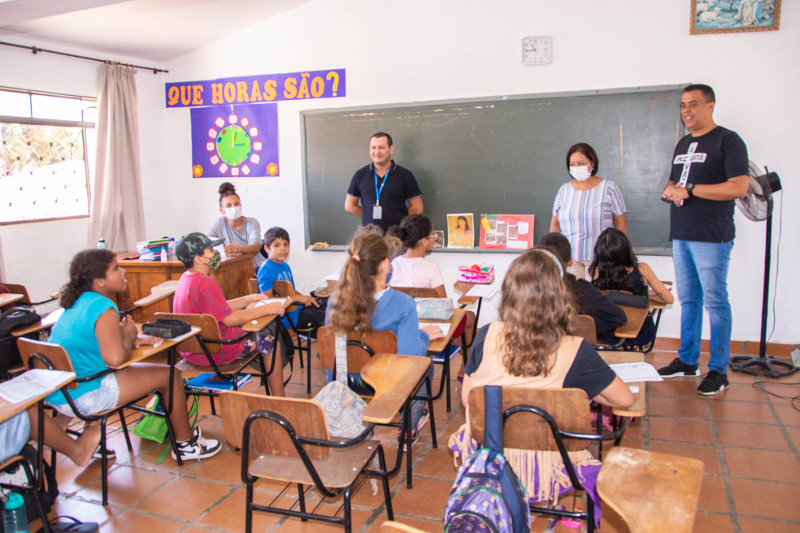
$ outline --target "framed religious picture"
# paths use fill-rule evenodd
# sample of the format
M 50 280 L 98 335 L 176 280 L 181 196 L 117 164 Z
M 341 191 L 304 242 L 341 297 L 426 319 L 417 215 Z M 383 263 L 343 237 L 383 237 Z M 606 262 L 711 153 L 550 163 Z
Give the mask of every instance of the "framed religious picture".
M 769 31 L 779 30 L 781 0 L 691 0 L 690 13 L 690 35 L 738 32 Z

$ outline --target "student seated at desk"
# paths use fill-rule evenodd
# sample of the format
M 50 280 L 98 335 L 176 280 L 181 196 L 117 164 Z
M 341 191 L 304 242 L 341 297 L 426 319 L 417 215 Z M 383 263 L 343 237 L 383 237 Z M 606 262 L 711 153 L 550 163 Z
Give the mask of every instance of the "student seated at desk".
M 674 298 L 669 290 L 658 278 L 648 264 L 638 262 L 629 239 L 624 233 L 614 228 L 608 228 L 601 233 L 595 244 L 594 259 L 589 267 L 589 273 L 594 285 L 601 290 L 629 291 L 632 295 L 613 293 L 609 293 L 610 297 L 619 304 L 634 307 L 645 308 L 649 306 L 649 289 L 652 289 L 660 300 L 667 304 L 673 303 Z M 648 316 L 633 343 L 638 346 L 645 346 L 654 340 L 655 328 L 652 318 Z M 606 334 L 602 340 L 611 343 L 616 343 L 616 337 Z
M 257 276 L 259 290 L 263 294 L 271 298 L 275 297 L 272 288 L 274 282 L 280 280 L 288 280 L 294 289 L 295 286 L 291 269 L 287 262 L 290 251 L 290 241 L 288 232 L 282 227 L 272 227 L 266 231 L 260 252 L 261 255 L 267 259 L 259 269 Z M 292 321 L 299 328 L 317 328 L 324 324 L 324 310 L 318 313 L 313 311 L 319 309 L 319 303 L 314 297 L 300 294 L 296 292 L 291 299 L 299 304 L 296 309 L 288 314 Z M 284 326 L 289 328 L 290 324 L 286 315 L 283 319 Z
M 627 320 L 624 310 L 615 303 L 591 283 L 583 278 L 579 279 L 567 271 L 563 275 L 568 294 L 572 297 L 572 302 L 578 313 L 590 316 L 594 319 L 597 335 L 611 331 L 624 324 Z M 566 267 L 571 266 L 573 262 L 570 242 L 562 233 L 552 232 L 543 236 L 539 242 L 539 247 L 549 250 L 559 258 Z
M 397 237 L 403 242 L 404 253 L 391 261 L 392 273 L 388 285 L 395 287 L 430 288 L 436 290 L 441 298 L 447 298 L 443 277 L 439 268 L 435 263 L 426 259 L 425 256 L 430 254 L 435 244 L 435 236 L 432 222 L 427 216 L 419 214 L 406 216 L 400 224 L 389 228 L 387 235 Z
M 524 253 L 512 262 L 502 283 L 502 299 L 499 310 L 500 320 L 481 328 L 476 336 L 466 370 L 462 391 L 462 402 L 467 411 L 469 392 L 473 387 L 491 385 L 507 387 L 549 388 L 581 388 L 593 401 L 614 407 L 632 406 L 633 396 L 630 390 L 583 339 L 569 335 L 575 313 L 562 278 L 563 265 L 549 250 L 535 249 Z M 504 454 L 526 489 L 531 501 L 545 501 L 571 489 L 559 452 L 526 450 L 506 448 Z M 599 522 L 600 501 L 593 487 L 601 465 L 588 451 L 570 452 L 573 463 L 578 466 L 578 475 L 586 481 L 582 483 L 595 501 L 596 517 Z M 448 446 L 463 460 L 477 450 L 477 444 L 471 437 L 467 423 L 451 436 Z
M 87 377 L 127 362 L 138 343 L 136 325 L 129 315 L 120 320 L 117 306 L 111 298 L 117 293 L 126 290 L 127 284 L 124 269 L 118 265 L 115 253 L 105 249 L 88 249 L 76 254 L 70 265 L 69 280 L 62 292 L 61 305 L 66 309 L 52 330 L 50 342 L 63 346 L 67 351 L 77 377 Z M 166 365 L 135 363 L 125 368 L 89 382 L 79 383 L 75 389 L 66 391 L 84 414 L 95 414 L 129 402 L 157 389 L 165 399 L 170 391 L 170 368 Z M 218 453 L 222 445 L 216 440 L 203 438 L 198 427 L 191 431 L 186 408 L 173 408 L 170 418 L 182 459 L 205 459 Z M 47 402 L 63 415 L 70 417 L 75 415 L 60 390 L 47 397 Z M 186 401 L 181 376 L 176 371 L 172 385 L 172 393 L 176 406 L 186 406 Z
M 379 331 L 386 330 L 394 332 L 397 338 L 397 353 L 404 355 L 425 356 L 430 340 L 444 336 L 439 328 L 431 325 L 420 328 L 413 298 L 386 286 L 386 276 L 390 269 L 389 248 L 383 236 L 376 233 L 361 233 L 356 236 L 347 248 L 349 256 L 345 262 L 335 291 L 329 300 L 327 322 L 333 326 L 337 333 L 345 335 L 349 332 L 357 330 L 368 331 Z M 420 430 L 428 420 L 428 414 L 423 401 L 414 401 L 411 408 L 412 442 L 416 439 Z M 360 375 L 350 374 L 350 386 L 357 392 L 372 392 L 367 384 L 362 381 Z M 419 394 L 428 395 L 428 388 L 423 384 Z M 332 372 L 328 372 L 328 381 L 332 380 Z M 431 366 L 428 372 L 431 378 L 433 373 Z
M 50 416 L 45 416 L 43 422 L 43 443 L 48 447 L 68 457 L 78 466 L 84 466 L 88 464 L 99 444 L 101 436 L 99 420 L 86 424 L 80 436 L 76 439 L 71 438 Z M 28 441 L 37 439 L 38 421 L 38 407 L 34 404 L 25 411 L 19 413 L 0 424 L 0 463 L 4 462 L 11 457 L 19 454 Z
M 196 232 L 184 236 L 176 245 L 176 255 L 187 269 L 179 279 L 173 299 L 173 309 L 174 313 L 207 314 L 214 316 L 218 323 L 222 339 L 232 339 L 240 336 L 244 333 L 240 326 L 252 320 L 269 315 L 284 315 L 284 308 L 280 303 L 276 303 L 245 309 L 249 303 L 267 299 L 263 294 L 252 294 L 226 301 L 219 283 L 209 275 L 219 267 L 221 261 L 219 252 L 212 250 L 220 241 L 212 241 L 204 234 Z M 224 344 L 219 352 L 212 355 L 216 363 L 224 365 L 231 363 L 252 349 L 249 344 L 256 341 L 248 339 L 234 344 Z M 271 394 L 275 396 L 284 396 L 283 374 L 282 369 L 286 361 L 268 375 L 267 379 Z M 206 354 L 198 353 L 180 352 L 181 356 L 192 364 L 200 366 L 210 366 Z M 276 337 L 277 324 L 273 321 L 266 329 L 264 333 Z M 276 357 L 276 361 L 282 361 L 283 349 L 278 341 Z M 264 358 L 272 358 L 271 354 L 263 354 Z

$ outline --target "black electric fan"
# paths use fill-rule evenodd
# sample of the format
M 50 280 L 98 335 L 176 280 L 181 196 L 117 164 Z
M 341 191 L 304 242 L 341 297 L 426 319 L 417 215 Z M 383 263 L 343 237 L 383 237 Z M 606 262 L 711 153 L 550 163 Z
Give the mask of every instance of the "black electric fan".
M 745 196 L 735 200 L 738 209 L 749 219 L 755 221 L 766 221 L 766 246 L 765 253 L 762 310 L 759 356 L 732 356 L 730 365 L 732 370 L 752 375 L 776 378 L 793 374 L 797 369 L 792 363 L 766 355 L 766 334 L 768 310 L 771 251 L 773 199 L 773 195 L 782 188 L 779 177 L 776 172 L 768 172 L 762 175 L 759 167 L 750 160 L 749 167 L 749 187 Z

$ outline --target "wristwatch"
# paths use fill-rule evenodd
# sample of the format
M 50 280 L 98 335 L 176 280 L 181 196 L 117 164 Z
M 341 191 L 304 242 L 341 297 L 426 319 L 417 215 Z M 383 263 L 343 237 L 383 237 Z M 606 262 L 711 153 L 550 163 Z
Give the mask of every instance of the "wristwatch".
M 685 187 L 686 190 L 689 196 L 689 197 L 693 197 L 694 195 L 693 191 L 695 184 L 691 183 L 688 183 Z

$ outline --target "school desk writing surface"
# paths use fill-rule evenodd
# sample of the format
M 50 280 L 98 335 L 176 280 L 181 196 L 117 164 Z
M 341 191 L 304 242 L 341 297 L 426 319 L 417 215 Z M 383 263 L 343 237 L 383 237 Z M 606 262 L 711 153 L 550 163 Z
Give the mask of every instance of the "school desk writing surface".
M 680 87 L 672 86 L 485 98 L 480 100 L 417 103 L 341 109 L 302 111 L 306 232 L 307 245 L 321 240 L 333 245 L 345 245 L 361 221 L 343 210 L 346 192 L 355 170 L 369 163 L 368 145 L 371 134 L 383 130 L 394 136 L 394 161 L 414 172 L 423 194 L 425 214 L 431 218 L 436 229 L 446 229 L 446 213 L 473 212 L 477 221 L 481 213 L 535 214 L 535 241 L 548 232 L 553 203 L 558 187 L 571 180 L 564 159 L 570 145 L 585 141 L 594 147 L 600 159 L 598 175 L 615 181 L 621 187 L 628 210 L 628 230 L 634 246 L 646 248 L 648 253 L 668 253 L 669 206 L 660 201 L 675 144 L 684 131 L 679 116 Z

